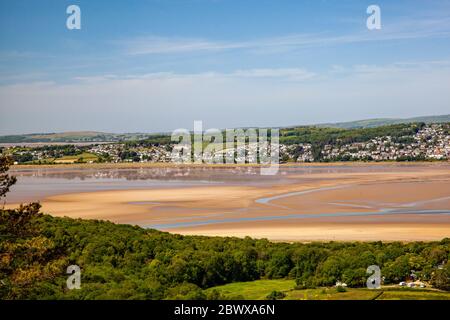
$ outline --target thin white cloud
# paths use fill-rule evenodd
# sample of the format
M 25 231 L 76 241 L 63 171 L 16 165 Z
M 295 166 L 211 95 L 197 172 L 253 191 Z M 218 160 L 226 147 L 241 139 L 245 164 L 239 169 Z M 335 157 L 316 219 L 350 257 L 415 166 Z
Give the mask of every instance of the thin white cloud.
M 280 79 L 292 81 L 304 81 L 314 77 L 318 74 L 301 68 L 262 68 L 258 69 L 240 69 L 229 73 L 208 71 L 210 72 L 192 73 L 158 72 L 152 73 L 120 76 L 111 74 L 105 75 L 95 76 L 75 77 L 74 80 L 84 83 L 99 83 L 114 80 L 122 81 L 129 80 L 142 80 L 157 79 L 161 80 L 180 79 L 201 79 L 226 79 L 230 80 L 235 79 L 244 79 L 248 78 L 263 79 Z
M 405 74 L 409 72 L 413 73 L 424 72 L 428 72 L 434 70 L 445 70 L 449 71 L 450 67 L 450 60 L 431 60 L 427 61 L 409 61 L 397 62 L 389 64 L 382 65 L 370 64 L 359 64 L 348 67 L 345 67 L 341 65 L 333 65 L 330 70 L 330 74 L 347 74 L 355 76 L 357 75 L 384 74 L 389 74 L 393 75 L 397 73 Z
M 228 49 L 233 49 L 242 48 L 244 44 L 236 43 L 223 43 L 200 39 L 186 38 L 168 38 L 153 36 L 143 37 L 121 42 L 118 42 L 127 46 L 127 53 L 132 55 L 151 54 L 173 53 L 177 53 L 197 51 L 214 51 Z
M 41 52 L 25 51 L 11 50 L 7 50 L 5 51 L 0 51 L 0 61 L 8 61 L 17 60 L 32 59 L 53 58 L 57 57 L 56 56 L 51 54 Z
M 0 81 L 5 83 L 7 82 L 11 83 L 12 82 L 24 82 L 28 81 L 28 82 L 32 81 L 34 82 L 39 80 L 43 78 L 49 74 L 42 72 L 29 72 L 27 73 L 0 73 Z
M 273 52 L 284 51 L 288 50 L 324 46 L 332 46 L 355 43 L 375 41 L 386 41 L 444 37 L 450 37 L 450 18 L 425 19 L 410 19 L 392 24 L 384 24 L 382 30 L 376 31 L 369 31 L 364 29 L 363 31 L 346 34 L 332 34 L 324 32 L 313 34 L 292 34 L 276 37 L 255 39 L 244 41 L 220 41 L 208 39 L 196 38 L 162 37 L 156 36 L 140 37 L 128 40 L 116 41 L 115 43 L 124 47 L 127 54 L 134 55 L 161 54 L 171 54 L 193 52 L 205 52 L 210 51 L 215 52 L 219 51 L 240 49 Z
M 260 68 L 262 69 L 257 69 L 237 70 L 230 75 L 237 77 L 250 78 L 283 78 L 289 80 L 297 81 L 301 81 L 313 78 L 316 74 L 300 68 L 280 68 L 276 69 L 270 68 Z
M 218 79 L 237 80 L 241 79 L 270 80 L 275 80 L 279 79 L 284 80 L 302 82 L 306 82 L 312 79 L 318 79 L 329 78 L 336 74 L 345 74 L 349 76 L 367 75 L 374 74 L 393 74 L 398 73 L 405 74 L 409 72 L 430 71 L 434 69 L 442 70 L 450 68 L 450 60 L 432 60 L 428 61 L 411 61 L 397 62 L 383 65 L 369 64 L 359 64 L 348 67 L 340 65 L 332 65 L 327 71 L 320 73 L 301 68 L 294 67 L 290 68 L 264 68 L 240 69 L 230 72 L 223 72 L 211 71 L 194 73 L 159 72 L 140 74 L 135 74 L 121 75 L 109 74 L 93 76 L 75 77 L 74 80 L 84 83 L 100 83 L 110 81 L 124 81 L 131 80 L 135 81 L 150 80 L 201 79 Z
M 288 77 L 303 76 L 313 72 L 299 68 L 285 69 L 258 69 L 240 70 L 228 73 L 209 72 L 196 74 L 160 73 L 121 76 L 111 75 L 80 78 L 71 84 L 46 83 L 30 83 L 0 86 L 0 134 L 27 132 L 82 130 L 92 130 L 122 132 L 139 131 L 155 132 L 168 131 L 181 127 L 190 128 L 193 120 L 200 119 L 205 121 L 205 126 L 218 128 L 256 126 L 278 126 L 348 120 L 359 118 L 384 117 L 405 117 L 423 114 L 448 114 L 450 69 L 444 60 L 441 64 L 430 62 L 411 62 L 409 66 L 393 65 L 360 65 L 343 69 L 344 76 L 337 76 L 332 71 L 342 71 L 340 67 L 315 75 L 312 81 L 279 81 Z

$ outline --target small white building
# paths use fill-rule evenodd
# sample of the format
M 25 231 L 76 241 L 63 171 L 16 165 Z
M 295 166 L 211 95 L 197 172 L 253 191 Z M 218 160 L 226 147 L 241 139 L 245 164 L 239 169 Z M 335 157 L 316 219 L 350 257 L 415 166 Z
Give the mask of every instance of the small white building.
M 335 287 L 347 287 L 347 284 L 339 281 L 337 281 L 335 285 Z

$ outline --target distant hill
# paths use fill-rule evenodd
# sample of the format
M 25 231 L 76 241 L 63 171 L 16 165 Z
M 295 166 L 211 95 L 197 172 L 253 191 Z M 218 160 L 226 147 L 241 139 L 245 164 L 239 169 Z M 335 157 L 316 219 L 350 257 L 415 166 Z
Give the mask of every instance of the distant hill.
M 399 118 L 379 118 L 363 120 L 353 121 L 348 122 L 328 123 L 318 124 L 314 126 L 321 127 L 340 128 L 344 129 L 367 128 L 377 127 L 387 125 L 394 124 L 411 123 L 415 122 L 434 123 L 441 123 L 450 122 L 450 114 L 447 115 L 429 116 L 416 117 L 403 119 Z
M 123 134 L 107 133 L 92 131 L 80 131 L 76 132 L 48 133 L 38 133 L 19 135 L 14 135 L 0 136 L 0 143 L 37 143 L 41 142 L 48 143 L 57 143 L 64 142 L 70 143 L 93 142 L 113 142 L 134 140 L 138 140 L 148 138 L 151 134 L 135 133 L 125 133 Z
M 12 135 L 0 136 L 0 143 L 72 143 L 95 142 L 116 142 L 142 140 L 146 139 L 151 140 L 160 141 L 163 136 L 167 141 L 166 137 L 171 135 L 167 133 L 124 133 L 120 134 L 91 131 L 75 131 L 73 132 L 51 133 L 38 133 L 18 135 Z M 427 116 L 402 119 L 386 118 L 362 120 L 357 121 L 334 123 L 326 123 L 307 126 L 292 126 L 285 129 L 291 129 L 299 127 L 337 128 L 345 129 L 372 128 L 388 125 L 418 122 L 433 123 L 439 123 L 450 122 L 450 113 L 449 115 L 431 116 Z

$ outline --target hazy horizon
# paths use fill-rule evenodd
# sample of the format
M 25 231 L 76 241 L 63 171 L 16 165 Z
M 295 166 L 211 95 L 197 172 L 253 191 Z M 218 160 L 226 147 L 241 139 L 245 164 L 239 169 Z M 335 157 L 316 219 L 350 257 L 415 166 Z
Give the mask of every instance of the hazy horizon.
M 299 126 L 327 125 L 347 123 L 362 121 L 383 120 L 407 120 L 416 118 L 429 117 L 439 117 L 450 116 L 450 114 L 437 114 L 435 115 L 426 114 L 404 118 L 380 118 L 382 117 L 363 119 L 358 119 L 345 121 L 333 122 L 307 123 L 293 124 L 273 126 L 269 127 L 268 125 L 266 128 L 285 128 Z M 34 132 L 20 132 L 8 134 L 0 134 L 0 136 L 17 135 L 47 134 L 71 133 L 84 132 L 90 132 L 110 134 L 169 134 L 174 130 L 166 131 L 132 131 L 112 132 L 100 131 L 93 129 L 87 129 L 85 130 L 72 130 L 56 131 Z M 260 126 L 236 127 L 232 127 L 228 126 L 228 127 L 217 128 L 221 130 L 227 129 L 250 128 L 264 128 Z M 191 123 L 191 126 L 184 128 L 189 130 L 193 130 Z M 210 127 L 204 127 L 203 130 L 210 129 Z
M 215 0 L 110 2 L 81 0 L 75 3 L 81 8 L 81 30 L 69 30 L 66 26 L 68 1 L 33 1 L 19 0 L 0 3 L 0 135 L 45 132 L 86 131 L 112 132 L 169 132 L 178 128 L 192 128 L 193 120 L 202 120 L 205 128 L 270 127 L 342 122 L 378 118 L 405 118 L 434 114 L 448 114 L 450 97 L 450 2 L 443 0 L 385 1 L 286 1 L 281 4 L 274 0 L 225 1 Z M 381 30 L 369 30 L 366 25 L 368 5 L 377 4 L 381 10 Z

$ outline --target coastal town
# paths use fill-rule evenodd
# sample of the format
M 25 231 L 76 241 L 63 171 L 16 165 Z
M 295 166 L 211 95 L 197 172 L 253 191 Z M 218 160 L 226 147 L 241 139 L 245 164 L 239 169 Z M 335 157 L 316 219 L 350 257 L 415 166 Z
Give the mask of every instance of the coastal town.
M 342 143 L 339 139 L 331 144 L 315 145 L 311 143 L 279 143 L 279 155 L 281 163 L 292 162 L 369 161 L 419 161 L 446 160 L 450 159 L 450 146 L 449 123 L 428 124 L 421 127 L 415 134 L 395 137 L 388 135 L 375 137 L 363 142 Z M 30 146 L 10 145 L 2 148 L 2 153 L 12 155 L 15 164 L 52 164 L 75 163 L 112 163 L 133 162 L 166 163 L 174 161 L 174 143 L 145 143 L 139 141 L 135 143 L 121 142 L 74 144 Z M 222 163 L 222 159 L 234 158 L 235 163 L 255 163 L 258 152 L 258 145 L 254 143 L 248 143 L 229 149 L 219 147 L 203 154 L 203 163 Z M 190 152 L 179 158 L 184 162 L 190 162 Z
M 343 160 L 372 160 L 376 161 L 395 160 L 441 160 L 448 159 L 450 155 L 450 136 L 444 132 L 443 125 L 437 124 L 426 126 L 411 137 L 406 136 L 396 140 L 390 136 L 378 137 L 367 142 L 347 144 L 338 147 L 331 145 L 325 145 L 322 151 L 323 159 L 336 161 Z

